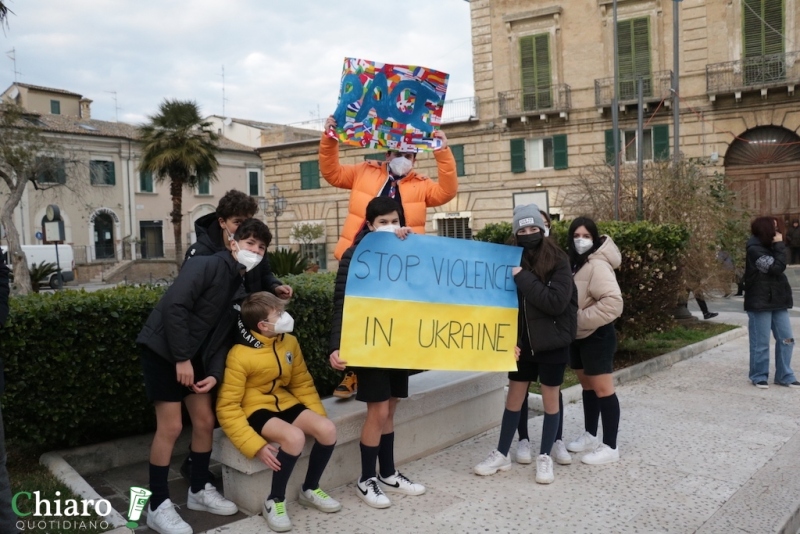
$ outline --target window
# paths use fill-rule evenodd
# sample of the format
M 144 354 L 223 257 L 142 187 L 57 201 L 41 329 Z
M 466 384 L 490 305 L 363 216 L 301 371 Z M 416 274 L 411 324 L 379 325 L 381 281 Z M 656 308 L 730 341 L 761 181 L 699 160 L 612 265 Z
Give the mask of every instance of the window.
M 65 160 L 61 158 L 42 156 L 35 159 L 35 170 L 34 172 L 37 182 L 41 184 L 66 184 L 66 169 Z
M 469 226 L 470 222 L 470 217 L 455 217 L 451 218 L 441 218 L 437 220 L 439 236 L 463 239 L 472 239 L 472 230 Z
M 58 115 L 60 115 L 61 112 L 60 107 L 60 101 L 58 100 L 51 100 L 50 103 L 51 114 Z
M 141 240 L 139 253 L 140 252 L 142 258 L 164 258 L 163 229 L 163 221 L 140 221 L 140 236 Z
M 320 184 L 319 165 L 318 161 L 300 162 L 301 185 L 301 189 L 320 189 Z
M 669 125 L 657 125 L 643 131 L 643 160 L 655 160 L 659 161 L 669 159 Z M 619 151 L 625 155 L 623 161 L 628 162 L 637 162 L 637 142 L 636 130 L 620 130 Z M 606 154 L 606 163 L 610 165 L 614 164 L 613 130 L 608 130 L 605 132 Z
M 210 188 L 210 179 L 208 174 L 200 174 L 197 178 L 197 195 L 211 195 Z
M 549 33 L 519 38 L 520 50 L 521 84 L 522 92 L 522 111 L 530 111 L 540 109 L 546 109 L 552 106 L 550 57 L 549 44 Z
M 450 145 L 451 150 L 453 154 L 456 164 L 457 176 L 465 176 L 464 157 L 464 145 Z
M 90 181 L 91 185 L 115 185 L 115 166 L 113 161 L 92 160 L 90 163 Z
M 785 31 L 782 0 L 742 0 L 743 20 L 744 76 L 745 84 L 752 85 L 768 83 L 785 79 L 786 73 L 785 58 L 781 55 L 785 52 L 783 35 Z
M 518 173 L 552 168 L 556 170 L 568 169 L 567 135 L 563 134 L 547 138 L 533 139 L 514 139 L 510 141 L 511 159 L 512 172 Z
M 153 177 L 152 172 L 148 171 L 140 171 L 140 183 L 139 192 L 148 193 L 154 193 L 154 188 Z
M 255 170 L 248 170 L 248 190 L 250 196 L 260 196 L 260 175 L 259 171 Z
M 640 75 L 643 79 L 643 94 L 645 98 L 652 96 L 652 85 L 649 30 L 649 17 L 618 21 L 617 26 L 619 77 L 619 101 L 635 100 L 637 96 L 637 80 Z
M 323 270 L 327 269 L 326 243 L 310 243 L 308 244 L 301 244 L 300 249 L 301 255 L 308 260 L 309 266 L 316 264 Z

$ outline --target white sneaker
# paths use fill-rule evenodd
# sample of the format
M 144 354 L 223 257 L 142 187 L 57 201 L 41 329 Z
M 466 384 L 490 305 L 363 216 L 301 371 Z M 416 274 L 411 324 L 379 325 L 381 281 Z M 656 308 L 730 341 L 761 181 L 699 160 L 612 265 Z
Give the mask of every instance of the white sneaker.
M 398 471 L 395 471 L 395 473 L 389 477 L 384 478 L 379 475 L 378 479 L 384 492 L 389 493 L 394 493 L 415 496 L 425 494 L 426 488 L 422 484 L 414 483 Z
M 531 448 L 530 441 L 526 439 L 518 441 L 515 457 L 517 463 L 524 464 L 528 464 L 532 463 Z
M 474 469 L 475 474 L 482 476 L 486 476 L 494 474 L 498 471 L 507 471 L 512 468 L 510 458 L 510 456 L 501 454 L 498 450 L 493 450 L 484 461 L 476 465 Z
M 618 449 L 613 449 L 605 444 L 601 443 L 591 453 L 584 455 L 581 459 L 583 463 L 591 465 L 602 465 L 619 461 L 619 453 Z
M 146 521 L 147 526 L 151 529 L 161 534 L 193 534 L 192 527 L 180 517 L 175 509 L 175 505 L 167 498 L 156 510 L 148 510 Z
M 566 448 L 570 452 L 578 452 L 591 451 L 595 449 L 599 443 L 599 441 L 597 437 L 585 431 L 578 439 L 567 444 Z
M 323 512 L 329 513 L 338 512 L 343 507 L 340 503 L 331 497 L 325 492 L 319 488 L 313 490 L 311 489 L 300 491 L 298 500 L 301 505 L 315 508 Z
M 536 464 L 536 471 L 535 482 L 542 484 L 549 484 L 554 481 L 553 468 L 553 463 L 551 457 L 545 454 L 537 455 Z
M 376 477 L 372 477 L 363 482 L 359 480 L 357 482 L 357 492 L 359 497 L 370 506 L 381 509 L 388 508 L 392 503 L 379 486 L 378 481 Z
M 231 501 L 224 498 L 211 483 L 206 483 L 205 489 L 195 493 L 191 492 L 191 487 L 188 492 L 187 506 L 190 510 L 203 511 L 218 515 L 226 516 L 235 514 L 239 511 L 237 505 Z
M 262 506 L 262 513 L 270 529 L 277 532 L 285 532 L 292 529 L 292 524 L 286 510 L 286 505 L 285 501 L 277 502 L 271 499 L 265 501 Z
M 572 463 L 572 458 L 562 440 L 555 441 L 551 450 L 551 456 L 558 464 L 563 465 L 568 465 Z

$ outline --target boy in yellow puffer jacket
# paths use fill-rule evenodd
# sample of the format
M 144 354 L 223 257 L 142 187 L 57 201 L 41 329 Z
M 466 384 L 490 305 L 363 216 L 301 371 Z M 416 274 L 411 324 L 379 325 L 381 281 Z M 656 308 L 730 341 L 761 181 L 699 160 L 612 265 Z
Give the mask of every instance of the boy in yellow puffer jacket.
M 319 488 L 319 481 L 333 451 L 336 440 L 336 427 L 327 417 L 296 338 L 289 333 L 293 328 L 293 319 L 284 310 L 285 301 L 268 292 L 258 292 L 246 297 L 241 306 L 241 323 L 251 333 L 228 353 L 223 381 L 218 395 L 217 416 L 221 426 L 234 445 L 248 458 L 256 457 L 273 470 L 271 491 L 263 506 L 263 515 L 272 531 L 283 532 L 290 530 L 292 526 L 285 507 L 287 481 L 305 444 L 305 435 L 312 436 L 316 441 L 310 454 L 308 471 L 299 496 L 299 503 L 326 512 L 338 512 L 342 505 Z

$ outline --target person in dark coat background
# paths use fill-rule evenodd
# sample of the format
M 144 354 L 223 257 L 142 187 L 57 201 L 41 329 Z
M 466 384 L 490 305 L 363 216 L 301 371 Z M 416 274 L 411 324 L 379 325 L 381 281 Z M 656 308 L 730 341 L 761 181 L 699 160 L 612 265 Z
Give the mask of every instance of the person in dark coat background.
M 0 532 L 7 533 L 17 533 L 16 523 L 17 518 L 12 509 L 10 481 L 6 465 L 7 458 L 4 437 L 4 429 L 2 417 L 2 411 L 0 411 Z M 9 312 L 9 296 L 10 292 L 9 279 L 9 269 L 5 262 L 5 257 L 0 254 L 0 327 L 5 325 Z M 0 355 L 0 396 L 4 391 L 4 381 L 2 357 Z
M 791 253 L 791 264 L 800 264 L 800 221 L 797 219 L 792 220 L 790 228 L 786 231 L 786 239 L 787 245 L 790 249 Z
M 786 246 L 771 217 L 759 217 L 751 223 L 752 235 L 746 243 L 746 253 L 744 308 L 748 316 L 748 328 L 750 344 L 750 363 L 749 378 L 754 386 L 763 389 L 768 388 L 769 366 L 769 340 L 771 331 L 775 338 L 775 384 L 795 388 L 800 386 L 791 367 L 791 358 L 795 343 L 788 312 L 793 306 L 792 289 L 785 274 L 786 264 Z

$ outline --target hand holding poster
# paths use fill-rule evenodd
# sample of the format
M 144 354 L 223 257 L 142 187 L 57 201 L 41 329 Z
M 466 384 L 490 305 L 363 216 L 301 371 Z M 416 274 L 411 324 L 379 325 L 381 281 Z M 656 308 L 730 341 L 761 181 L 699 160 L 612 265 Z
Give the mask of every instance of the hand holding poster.
M 346 282 L 340 353 L 349 366 L 416 369 L 507 371 L 516 369 L 514 350 L 517 340 L 518 305 L 516 287 L 510 270 L 521 262 L 521 248 L 445 237 L 411 235 L 404 241 L 390 233 L 374 232 L 365 236 L 353 254 Z
M 353 58 L 345 58 L 338 106 L 333 115 L 337 125 L 336 136 L 343 143 L 366 148 L 379 148 L 404 151 L 432 150 L 440 147 L 440 140 L 433 138 L 432 133 L 440 124 L 449 75 L 424 67 L 385 64 Z

